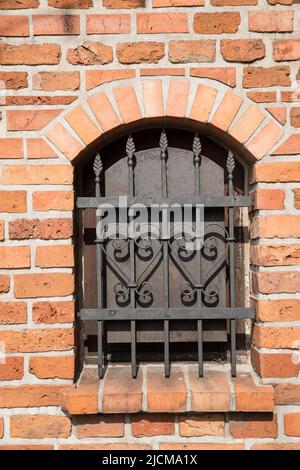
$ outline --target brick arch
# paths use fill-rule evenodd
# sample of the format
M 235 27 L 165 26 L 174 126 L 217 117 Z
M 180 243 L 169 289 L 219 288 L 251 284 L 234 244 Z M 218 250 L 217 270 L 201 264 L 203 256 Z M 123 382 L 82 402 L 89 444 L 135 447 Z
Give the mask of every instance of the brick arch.
M 177 79 L 164 77 L 153 79 L 130 79 L 120 84 L 112 83 L 103 85 L 86 96 L 82 102 L 76 104 L 64 114 L 55 119 L 44 131 L 44 135 L 68 160 L 76 163 L 87 148 L 100 140 L 113 131 L 134 125 L 139 126 L 147 120 L 159 119 L 164 120 L 170 119 L 184 121 L 205 130 L 208 134 L 214 134 L 227 146 L 237 150 L 244 155 L 246 159 L 255 162 L 267 155 L 283 135 L 282 127 L 265 109 L 234 93 L 221 84 L 207 80 L 203 81 L 195 78 Z

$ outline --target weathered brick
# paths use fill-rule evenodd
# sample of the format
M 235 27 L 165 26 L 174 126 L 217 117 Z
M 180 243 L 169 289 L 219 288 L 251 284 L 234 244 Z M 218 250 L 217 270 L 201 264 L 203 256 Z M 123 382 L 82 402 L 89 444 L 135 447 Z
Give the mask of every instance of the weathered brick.
M 9 386 L 1 387 L 0 402 L 0 408 L 29 407 L 36 407 L 37 403 L 40 406 L 60 406 L 61 402 L 61 390 L 66 386 L 56 385 L 43 385 L 36 384 L 30 385 Z
M 164 57 L 164 43 L 158 42 L 140 42 L 136 43 L 121 43 L 117 45 L 116 51 L 119 62 L 123 64 L 153 63 L 158 63 L 160 59 Z
M 3 418 L 0 418 L 0 438 L 2 438 L 4 433 L 4 425 Z
M 39 273 L 41 274 L 19 274 L 14 276 L 14 292 L 16 298 L 47 297 L 67 296 L 72 294 L 74 291 L 74 279 L 72 274 L 62 273 L 53 273 L 45 274 Z
M 276 143 L 280 140 L 283 135 L 283 130 L 281 126 L 279 126 L 272 121 L 268 121 L 262 128 L 247 145 L 247 148 L 252 155 L 258 160 L 260 159 L 269 153 Z
M 221 6 L 219 7 L 228 6 L 253 6 L 257 5 L 258 1 L 259 0 L 211 0 L 210 3 L 214 6 Z
M 29 369 L 30 373 L 34 375 L 40 379 L 53 379 L 57 378 L 62 379 L 73 379 L 75 370 L 75 360 L 74 356 L 56 356 L 52 357 L 44 356 L 32 356 L 29 361 Z
M 28 73 L 26 72 L 0 72 L 0 80 L 2 84 L 4 83 L 6 89 L 11 89 L 15 90 L 27 88 L 28 86 Z
M 300 413 L 294 412 L 290 413 L 286 413 L 284 416 L 284 431 L 287 436 L 289 436 L 300 437 Z
M 206 372 L 205 378 L 199 378 L 196 368 L 189 367 L 189 375 L 191 399 L 191 410 L 195 412 L 216 412 L 229 411 L 230 407 L 230 391 L 227 377 L 225 372 L 211 370 Z
M 73 349 L 74 345 L 74 330 L 71 328 L 68 329 L 64 328 L 62 329 L 38 329 L 18 330 L 14 331 L 4 330 L 0 331 L 0 340 L 5 343 L 6 352 L 36 352 L 57 351 L 61 351 Z M 35 406 L 37 402 L 42 406 L 41 402 L 37 401 L 33 406 Z
M 289 383 L 283 382 L 285 383 L 277 383 L 273 385 L 275 394 L 275 401 L 276 405 L 299 405 L 300 403 L 300 384 L 296 383 Z
M 24 154 L 23 147 L 23 143 L 22 139 L 18 138 L 4 138 L 0 139 L 0 159 L 16 159 L 23 158 Z
M 128 79 L 132 78 L 136 76 L 135 70 L 125 69 L 115 70 L 89 70 L 85 71 L 86 85 L 86 89 L 89 90 L 104 83 L 111 82 L 117 80 L 122 80 L 128 78 Z
M 285 141 L 285 142 L 272 152 L 273 155 L 293 155 L 300 154 L 300 134 L 291 134 Z
M 80 86 L 80 76 L 79 72 L 74 71 L 70 72 L 62 72 L 58 71 L 56 72 L 40 72 L 33 77 L 34 89 L 46 91 L 69 90 L 78 90 Z
M 251 450 L 270 451 L 293 451 L 300 450 L 300 444 L 294 443 L 280 442 L 276 441 L 276 443 L 267 443 L 263 442 L 259 443 L 256 443 L 252 445 Z M 273 3 L 277 0 L 268 0 L 269 3 Z M 285 0 L 280 0 L 283 1 Z
M 300 365 L 295 363 L 291 353 L 273 354 L 275 353 L 261 353 L 255 349 L 251 349 L 251 361 L 254 368 L 259 375 L 264 378 L 282 378 L 297 377 L 300 369 Z
M 215 58 L 216 41 L 212 40 L 194 40 L 192 41 L 170 41 L 169 46 L 169 58 L 170 62 L 175 63 L 188 63 L 213 62 Z
M 37 95 L 29 95 L 9 96 L 11 95 L 4 97 L 4 102 L 0 105 L 11 106 L 42 106 L 67 105 L 72 103 L 76 98 L 75 96 L 65 96 L 59 95 L 55 96 Z
M 251 238 L 272 238 L 276 237 L 280 238 L 293 237 L 300 237 L 300 217 L 292 215 L 282 215 L 262 216 L 257 217 L 253 221 L 250 230 Z
M 204 0 L 152 0 L 152 7 L 163 7 L 168 7 L 175 6 L 173 7 L 190 6 L 203 6 L 204 4 Z
M 0 293 L 5 293 L 9 292 L 10 286 L 10 279 L 9 275 L 4 275 L 0 274 Z
M 86 451 L 91 450 L 113 451 L 118 451 L 123 450 L 127 451 L 131 450 L 139 450 L 137 451 L 145 450 L 149 450 L 153 448 L 150 445 L 137 443 L 133 443 L 121 442 L 108 444 L 108 443 L 99 444 L 95 444 L 94 442 L 83 444 L 65 444 L 59 445 L 59 450 L 75 451 L 84 450 Z
M 281 348 L 288 349 L 297 349 L 297 343 L 299 343 L 299 339 L 300 327 L 276 327 L 264 326 L 256 324 L 254 328 L 253 337 L 253 343 L 259 348 L 272 348 L 277 349 Z M 299 363 L 298 366 L 299 369 Z
M 80 35 L 80 19 L 79 15 L 35 15 L 32 17 L 33 23 L 33 33 L 35 36 L 50 35 Z
M 48 0 L 48 5 L 54 7 L 54 8 L 67 9 L 88 9 L 93 6 L 93 0 Z
M 137 33 L 140 34 L 175 33 L 184 33 L 188 32 L 188 17 L 186 13 L 137 13 Z
M 271 246 L 266 245 L 256 246 L 251 247 L 251 260 L 253 264 L 260 266 L 278 266 L 298 265 L 300 256 L 300 245 L 298 244 L 296 245 L 287 245 L 281 246 L 277 245 Z
M 181 450 L 179 451 L 200 450 L 210 450 L 208 451 L 225 450 L 231 451 L 236 450 L 244 450 L 244 444 L 228 443 L 197 442 L 192 442 L 194 443 L 188 442 L 176 442 L 165 442 L 167 443 L 161 442 L 160 445 L 160 450 L 169 451 L 174 451 Z
M 24 246 L 0 246 L 0 269 L 14 269 L 29 268 L 31 264 L 30 257 L 30 247 Z
M 40 130 L 48 124 L 58 116 L 61 112 L 61 110 L 51 109 L 45 110 L 7 110 L 7 130 L 14 131 L 18 131 L 27 130 L 27 131 L 36 130 L 34 131 Z
M 266 162 L 264 163 L 256 164 L 253 171 L 252 180 L 256 182 L 295 182 L 300 181 L 300 170 L 298 162 Z
M 287 109 L 284 107 L 278 107 L 272 106 L 274 107 L 268 107 L 267 109 L 270 114 L 281 124 L 283 125 L 286 123 L 287 119 Z
M 0 324 L 22 324 L 26 323 L 27 319 L 27 308 L 26 303 L 22 302 L 15 302 L 12 301 L 8 302 L 0 302 Z
M 36 138 L 30 138 L 26 140 L 27 148 L 27 155 L 28 159 L 54 158 L 58 156 L 57 155 L 55 151 L 46 143 L 44 139 Z
M 86 15 L 86 28 L 87 34 L 129 34 L 131 27 L 130 21 L 131 19 L 129 14 L 95 14 L 91 15 Z
M 269 11 L 266 9 L 259 11 L 248 11 L 249 31 L 274 33 L 279 32 L 293 32 L 293 10 L 285 11 Z
M 64 416 L 36 415 L 16 415 L 10 417 L 10 436 L 16 438 L 30 439 L 49 438 L 66 438 L 70 436 L 71 432 L 71 422 L 69 418 Z
M 248 92 L 247 94 L 248 98 L 255 102 L 260 103 L 264 103 L 275 102 L 277 101 L 276 96 L 276 92 L 274 91 L 264 91 L 260 92 Z
M 299 128 L 300 128 L 300 107 L 293 107 L 295 108 L 291 108 L 290 115 L 290 120 L 292 127 Z
M 9 235 L 10 239 L 20 240 L 27 239 L 41 239 L 48 240 L 69 239 L 73 234 L 73 219 L 63 218 L 61 219 L 19 219 L 9 223 Z
M 110 63 L 113 61 L 113 56 L 112 47 L 99 43 L 89 41 L 85 41 L 82 46 L 80 45 L 73 49 L 68 49 L 66 58 L 68 62 L 74 65 L 91 65 L 100 64 L 102 65 Z
M 245 373 L 240 373 L 237 377 L 232 379 L 234 387 L 235 399 L 236 402 L 235 407 L 237 412 L 273 412 L 274 408 L 274 391 L 272 386 L 259 386 L 255 384 L 253 378 L 251 374 Z
M 190 68 L 190 75 L 194 77 L 209 78 L 220 82 L 232 87 L 236 87 L 236 69 L 232 67 L 212 67 L 206 68 L 203 67 L 199 68 Z
M 260 210 L 264 209 L 271 210 L 276 210 L 284 209 L 285 191 L 280 189 L 265 189 L 259 188 L 254 191 L 251 194 L 253 205 L 254 210 Z
M 273 46 L 273 56 L 275 61 L 295 61 L 300 59 L 300 39 L 288 39 L 286 40 L 280 40 L 274 41 Z
M 5 359 L 5 362 L 0 362 L 0 380 L 6 381 L 11 380 L 19 380 L 23 378 L 24 372 L 24 358 L 22 357 L 14 357 L 10 356 Z M 1 430 L 0 433 L 1 435 Z
M 246 63 L 261 59 L 265 57 L 265 47 L 263 41 L 260 39 L 237 39 L 233 40 L 221 40 L 221 53 L 224 59 L 229 62 L 242 62 Z
M 134 437 L 149 437 L 161 435 L 170 435 L 175 433 L 175 422 L 174 415 L 162 414 L 152 414 L 131 415 L 131 431 Z
M 24 165 L 4 166 L 2 174 L 1 184 L 7 185 L 16 184 L 20 185 L 37 184 L 57 185 L 72 184 L 73 180 L 73 168 L 69 165 L 62 164 L 58 165 Z
M 39 267 L 45 268 L 56 267 L 74 267 L 74 251 L 73 246 L 65 245 L 53 245 L 49 246 L 37 246 L 36 251 L 35 265 Z M 0 248 L 0 254 L 1 252 L 1 246 Z
M 145 7 L 145 0 L 103 0 L 103 5 L 105 8 L 116 9 L 127 9 L 134 8 Z
M 194 19 L 194 32 L 201 34 L 210 34 L 237 33 L 241 19 L 240 18 L 240 14 L 237 12 L 226 12 L 222 13 L 196 13 Z
M 59 45 L 55 44 L 26 44 L 14 45 L 2 43 L 0 45 L 0 65 L 54 65 L 59 63 L 61 58 L 61 50 Z
M 13 15 L 1 15 L 0 20 L 0 36 L 7 37 L 29 37 L 29 25 L 27 16 Z
M 96 140 L 101 134 L 100 128 L 96 126 L 91 118 L 81 106 L 77 106 L 71 110 L 65 117 L 66 120 L 80 138 L 85 144 L 89 144 Z
M 245 67 L 243 74 L 243 88 L 258 88 L 278 86 L 290 86 L 291 82 L 290 77 L 290 70 L 289 66 L 275 66 L 271 67 Z
M 26 212 L 27 208 L 27 204 L 26 199 L 27 195 L 26 191 L 0 191 L 0 212 L 15 213 L 22 213 Z
M 32 194 L 32 199 L 33 209 L 37 211 L 46 211 L 50 210 L 61 211 L 70 211 L 74 209 L 74 191 L 38 191 Z
M 230 416 L 229 426 L 229 430 L 232 436 L 237 439 L 252 438 L 276 438 L 278 434 L 277 419 L 277 415 L 270 413 L 267 414 L 263 413 L 256 414 L 252 413 L 235 413 Z
M 124 419 L 122 415 L 92 415 L 88 416 L 78 416 L 76 419 L 76 434 L 78 438 L 101 437 L 123 437 L 124 433 Z
M 288 322 L 293 321 L 300 321 L 300 300 L 296 299 L 274 299 L 270 300 L 256 300 L 255 305 L 257 317 L 260 321 Z
M 180 435 L 184 437 L 217 436 L 224 436 L 225 425 L 224 416 L 223 414 L 213 413 L 207 414 L 201 414 L 185 416 L 186 415 L 179 415 L 179 431 Z
M 33 303 L 32 312 L 33 321 L 38 324 L 42 323 L 46 324 L 65 323 L 73 322 L 75 318 L 75 306 L 73 301 L 54 301 L 52 302 L 37 302 Z
M 133 413 L 140 412 L 142 408 L 142 374 L 140 370 L 136 379 L 132 379 L 130 367 L 115 367 L 108 370 L 104 380 L 102 409 L 103 413 Z
M 37 8 L 40 4 L 39 0 L 1 0 L 0 5 L 0 10 L 15 10 L 20 9 Z

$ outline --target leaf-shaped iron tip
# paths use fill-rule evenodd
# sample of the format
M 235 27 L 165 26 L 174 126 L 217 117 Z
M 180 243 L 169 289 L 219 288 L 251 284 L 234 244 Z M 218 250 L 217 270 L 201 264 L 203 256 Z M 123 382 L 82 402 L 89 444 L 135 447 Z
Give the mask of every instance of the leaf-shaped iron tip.
M 232 152 L 230 151 L 228 152 L 227 165 L 226 163 L 227 170 L 230 176 L 233 172 L 235 168 L 235 160 Z
M 195 157 L 199 157 L 201 152 L 202 148 L 201 142 L 198 134 L 195 134 L 194 140 L 193 143 L 193 152 L 195 156 Z
M 168 147 L 168 140 L 167 138 L 166 131 L 163 129 L 161 134 L 160 141 L 159 145 L 162 152 L 166 152 L 166 151 Z
M 98 154 L 97 154 L 94 161 L 93 169 L 96 176 L 99 177 L 103 169 L 103 165 L 102 163 L 101 156 Z
M 134 156 L 135 150 L 135 146 L 134 141 L 131 135 L 128 136 L 126 147 L 126 151 L 128 158 L 132 158 Z

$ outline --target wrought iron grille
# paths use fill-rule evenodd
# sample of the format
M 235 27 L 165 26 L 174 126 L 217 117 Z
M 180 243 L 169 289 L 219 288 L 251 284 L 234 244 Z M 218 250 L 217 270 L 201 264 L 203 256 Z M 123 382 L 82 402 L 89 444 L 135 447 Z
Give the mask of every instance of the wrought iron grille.
M 108 250 L 108 238 L 96 235 L 96 268 L 97 308 L 82 308 L 78 314 L 82 320 L 97 320 L 98 356 L 99 377 L 103 378 L 105 371 L 106 343 L 106 322 L 130 322 L 132 376 L 137 377 L 137 326 L 139 322 L 158 320 L 163 322 L 165 377 L 170 376 L 170 329 L 174 320 L 196 320 L 199 377 L 203 375 L 203 320 L 228 320 L 230 325 L 231 375 L 236 376 L 236 323 L 238 319 L 254 319 L 255 313 L 253 309 L 235 306 L 235 259 L 236 255 L 234 209 L 251 206 L 251 200 L 249 196 L 234 194 L 233 179 L 236 163 L 233 153 L 229 150 L 226 165 L 228 187 L 224 196 L 201 196 L 200 180 L 202 159 L 200 137 L 196 134 L 191 145 L 193 155 L 194 177 L 194 196 L 186 196 L 170 197 L 168 193 L 168 134 L 163 130 L 159 141 L 161 184 L 159 196 L 152 197 L 135 196 L 136 148 L 132 136 L 128 137 L 126 148 L 128 180 L 128 209 L 134 205 L 142 204 L 148 208 L 153 204 L 166 204 L 170 207 L 175 204 L 181 207 L 187 204 L 193 206 L 202 205 L 206 208 L 217 208 L 226 211 L 226 224 L 212 227 L 208 224 L 205 229 L 202 248 L 193 253 L 196 269 L 192 273 L 187 266 L 190 258 L 185 246 L 189 241 L 184 234 L 178 239 L 162 236 L 157 240 L 155 250 L 151 237 L 135 239 L 130 237 L 112 240 L 112 250 Z M 119 209 L 120 202 L 118 196 L 105 197 L 101 181 L 103 166 L 101 158 L 98 153 L 95 158 L 93 168 L 95 176 L 95 196 L 77 198 L 77 207 L 82 210 L 87 209 L 96 209 L 105 204 Z M 225 262 L 228 274 L 228 300 L 226 306 L 218 306 L 218 286 L 214 286 L 212 281 Z M 181 307 L 170 306 L 170 294 L 172 287 L 170 280 L 170 262 L 183 279 L 180 289 Z M 155 293 L 150 281 L 159 263 L 162 263 L 162 303 L 160 307 L 152 307 L 152 300 Z M 108 306 L 106 293 L 107 286 L 104 280 L 104 271 L 108 268 L 113 271 L 119 281 L 113 287 L 117 308 Z M 96 223 L 101 229 L 97 233 L 105 231 L 105 220 L 104 211 L 97 212 Z M 206 259 L 213 263 L 204 277 L 202 273 L 201 266 Z M 137 273 L 137 257 L 141 257 L 146 262 L 142 272 Z M 128 261 L 130 270 L 126 272 L 121 266 L 124 259 Z M 216 256 L 220 242 L 224 248 L 221 257 Z

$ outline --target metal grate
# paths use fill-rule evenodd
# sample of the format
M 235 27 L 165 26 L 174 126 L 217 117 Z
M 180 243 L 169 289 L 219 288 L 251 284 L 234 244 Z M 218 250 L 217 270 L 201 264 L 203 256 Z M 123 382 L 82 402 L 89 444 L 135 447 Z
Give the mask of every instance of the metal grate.
M 235 241 L 234 208 L 251 206 L 250 196 L 235 195 L 233 185 L 233 176 L 235 168 L 235 159 L 232 152 L 228 153 L 226 169 L 228 182 L 227 196 L 201 196 L 200 187 L 201 161 L 201 142 L 199 136 L 195 135 L 192 146 L 195 181 L 194 186 L 194 196 L 168 197 L 168 173 L 167 169 L 168 151 L 168 137 L 163 129 L 160 139 L 161 188 L 159 196 L 149 198 L 135 195 L 136 150 L 132 136 L 128 137 L 126 149 L 128 172 L 128 206 L 142 204 L 149 208 L 153 203 L 184 206 L 188 204 L 193 206 L 202 205 L 206 208 L 221 208 L 227 211 L 227 230 L 223 226 L 219 227 L 227 256 L 229 291 L 228 307 L 217 307 L 218 292 L 211 287 L 210 280 L 221 265 L 216 262 L 210 270 L 209 276 L 203 277 L 201 273 L 201 267 L 206 251 L 214 252 L 213 237 L 204 238 L 202 250 L 195 250 L 196 268 L 196 276 L 191 273 L 178 252 L 185 253 L 187 240 L 184 236 L 178 240 L 162 236 L 159 240 L 159 250 L 150 257 L 149 262 L 141 274 L 137 274 L 136 265 L 137 251 L 151 252 L 151 238 L 137 240 L 130 238 L 114 240 L 113 244 L 117 259 L 107 251 L 107 239 L 101 236 L 96 238 L 97 308 L 80 310 L 79 315 L 82 320 L 96 320 L 98 327 L 98 360 L 99 376 L 103 378 L 105 370 L 105 322 L 118 321 L 130 321 L 132 377 L 137 377 L 137 321 L 158 320 L 163 321 L 164 335 L 164 360 L 166 377 L 170 376 L 170 320 L 196 320 L 199 376 L 203 376 L 203 320 L 215 319 L 222 320 L 227 319 L 230 323 L 231 375 L 236 376 L 236 319 L 254 318 L 255 314 L 254 309 L 235 307 Z M 104 197 L 101 182 L 103 167 L 99 153 L 95 158 L 93 169 L 95 174 L 95 197 L 77 197 L 77 208 L 82 209 L 97 209 L 105 203 L 119 210 L 119 197 Z M 110 266 L 120 281 L 114 286 L 114 291 L 120 308 L 108 308 L 105 304 L 105 286 L 103 280 L 104 266 Z M 181 288 L 182 307 L 170 307 L 170 281 L 169 268 L 171 262 L 184 278 Z M 152 288 L 149 280 L 158 263 L 162 263 L 162 278 L 163 300 L 160 308 L 151 307 Z M 125 273 L 117 261 L 124 256 L 129 256 L 130 273 Z M 98 211 L 96 219 L 97 226 L 105 230 L 104 213 Z

